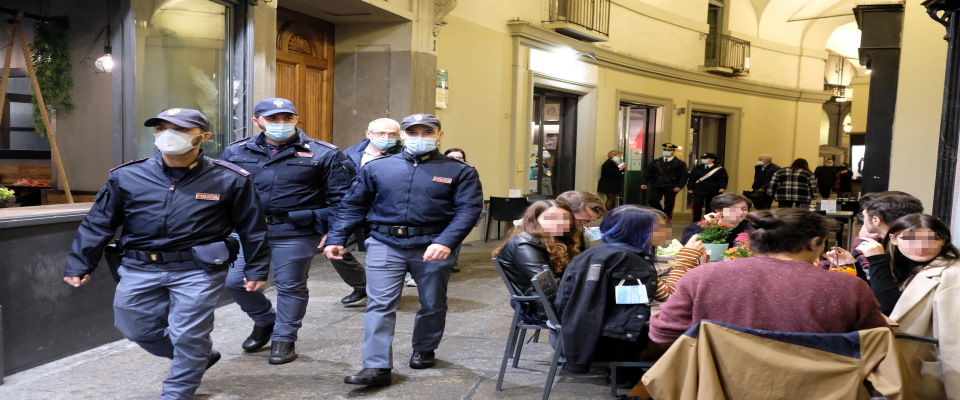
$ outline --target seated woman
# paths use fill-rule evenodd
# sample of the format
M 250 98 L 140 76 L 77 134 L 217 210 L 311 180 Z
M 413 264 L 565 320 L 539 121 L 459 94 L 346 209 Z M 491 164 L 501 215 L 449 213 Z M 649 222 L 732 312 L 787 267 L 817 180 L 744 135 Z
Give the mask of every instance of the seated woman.
M 710 207 L 713 212 L 705 215 L 704 220 L 713 220 L 718 219 L 721 221 L 736 226 L 727 238 L 727 243 L 731 246 L 735 246 L 735 239 L 740 233 L 744 232 L 748 224 L 745 220 L 747 214 L 753 206 L 751 200 L 744 196 L 732 193 L 723 193 L 713 198 L 710 203 Z M 698 225 L 698 221 L 687 226 L 684 230 L 680 241 L 685 244 L 690 238 L 695 236 L 704 230 Z
M 661 243 L 667 236 L 666 216 L 660 211 L 627 205 L 619 207 L 610 212 L 599 227 L 603 234 L 602 244 L 587 250 L 571 262 L 560 284 L 556 304 L 562 324 L 563 353 L 566 359 L 564 370 L 574 373 L 586 373 L 592 361 L 636 360 L 646 344 L 646 323 L 650 315 L 650 299 L 668 297 L 676 281 L 691 268 L 697 265 L 697 261 L 704 252 L 702 244 L 695 237 L 679 258 L 691 258 L 685 266 L 672 269 L 668 281 L 660 288 L 654 264 L 655 259 L 651 251 L 651 243 Z M 627 299 L 624 292 L 629 292 L 635 299 Z
M 871 284 L 881 303 L 895 301 L 890 317 L 907 333 L 940 339 L 939 351 L 931 345 L 901 341 L 903 352 L 913 373 L 914 393 L 918 398 L 960 399 L 960 342 L 956 341 L 960 309 L 960 253 L 951 243 L 952 237 L 948 226 L 934 216 L 920 214 L 911 214 L 898 219 L 890 226 L 882 246 L 867 238 L 859 248 L 870 262 Z
M 578 253 L 580 232 L 575 226 L 573 213 L 568 206 L 553 200 L 540 200 L 530 205 L 524 213 L 520 225 L 512 231 L 509 238 L 498 248 L 491 253 L 498 260 L 509 281 L 524 295 L 535 295 L 530 279 L 547 268 L 557 275 L 562 275 L 567 265 Z M 531 303 L 521 308 L 521 314 L 529 323 L 543 323 L 547 319 L 540 303 Z M 511 306 L 517 307 L 512 301 Z
M 755 329 L 779 331 L 817 333 L 842 333 L 888 325 L 866 282 L 854 276 L 825 270 L 813 264 L 821 253 L 829 230 L 836 222 L 818 214 L 800 209 L 776 209 L 771 211 L 758 211 L 748 214 L 751 248 L 758 256 L 711 263 L 708 267 L 690 270 L 667 301 L 660 306 L 660 312 L 651 318 L 649 338 L 652 343 L 650 354 L 665 349 L 693 325 L 704 318 Z

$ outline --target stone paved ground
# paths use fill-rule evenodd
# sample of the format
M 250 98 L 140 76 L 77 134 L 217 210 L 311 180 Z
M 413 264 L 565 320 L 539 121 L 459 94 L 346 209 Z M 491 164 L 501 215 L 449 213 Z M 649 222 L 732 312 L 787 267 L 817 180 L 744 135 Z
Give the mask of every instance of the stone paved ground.
M 311 300 L 297 346 L 300 358 L 293 363 L 277 366 L 267 365 L 268 350 L 246 355 L 238 345 L 249 333 L 252 323 L 233 303 L 217 310 L 213 346 L 223 354 L 222 360 L 205 375 L 197 397 L 211 400 L 254 399 L 536 399 L 540 397 L 552 350 L 546 340 L 525 346 L 518 369 L 508 368 L 502 392 L 494 390 L 511 314 L 506 290 L 490 261 L 490 252 L 497 243 L 479 241 L 464 245 L 461 255 L 461 272 L 452 275 L 449 291 L 449 308 L 446 333 L 437 354 L 439 365 L 434 369 L 412 370 L 406 365 L 411 352 L 410 341 L 413 317 L 418 307 L 417 294 L 415 288 L 405 288 L 398 315 L 393 386 L 384 388 L 364 389 L 342 383 L 343 377 L 360 370 L 360 350 L 363 334 L 362 319 L 363 307 L 343 307 L 338 300 L 350 291 L 321 255 L 315 259 L 310 278 Z M 158 397 L 161 382 L 168 372 L 169 360 L 153 357 L 125 339 L 64 359 L 7 377 L 0 387 L 0 399 L 32 400 L 79 399 L 149 399 Z M 552 399 L 593 399 L 610 398 L 606 379 L 600 370 L 591 375 L 559 375 L 553 391 Z M 272 288 L 267 290 L 268 296 L 276 296 Z

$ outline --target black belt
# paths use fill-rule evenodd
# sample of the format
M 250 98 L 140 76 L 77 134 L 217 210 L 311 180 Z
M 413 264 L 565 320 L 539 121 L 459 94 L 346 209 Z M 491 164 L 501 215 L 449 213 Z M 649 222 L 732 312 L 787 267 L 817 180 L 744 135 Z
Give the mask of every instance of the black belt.
M 288 216 L 286 215 L 271 215 L 269 214 L 265 216 L 266 218 L 266 222 L 269 224 L 279 224 L 291 222 Z
M 169 252 L 161 251 L 144 251 L 129 249 L 125 249 L 124 256 L 144 262 L 159 263 L 178 262 L 189 261 L 193 260 L 193 255 L 191 250 L 173 251 Z
M 389 234 L 396 237 L 404 237 L 425 235 L 443 232 L 442 231 L 446 228 L 439 226 L 419 227 L 401 226 L 392 226 L 376 224 L 371 224 L 371 229 L 378 232 Z

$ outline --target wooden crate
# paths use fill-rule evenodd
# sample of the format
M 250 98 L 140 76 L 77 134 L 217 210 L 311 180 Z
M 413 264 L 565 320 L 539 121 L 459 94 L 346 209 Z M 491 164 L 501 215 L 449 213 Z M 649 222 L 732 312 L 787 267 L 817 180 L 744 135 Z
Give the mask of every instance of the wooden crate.
M 42 200 L 41 201 L 43 205 L 68 204 L 65 192 L 60 190 L 45 189 L 41 191 Z M 90 202 L 94 201 L 95 194 L 84 194 L 72 193 L 73 198 L 75 203 Z

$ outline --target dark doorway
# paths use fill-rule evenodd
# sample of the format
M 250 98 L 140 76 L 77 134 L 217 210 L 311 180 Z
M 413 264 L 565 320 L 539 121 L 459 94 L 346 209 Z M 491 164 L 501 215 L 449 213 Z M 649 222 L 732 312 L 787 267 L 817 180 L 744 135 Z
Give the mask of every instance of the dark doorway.
M 531 145 L 530 162 L 530 174 L 526 192 L 552 196 L 573 189 L 575 180 L 576 132 L 576 112 L 578 96 L 569 94 L 541 89 L 535 89 L 533 105 L 533 120 L 530 141 Z
M 715 164 L 724 165 L 725 155 L 726 130 L 727 122 L 727 115 L 697 111 L 693 111 L 691 121 L 691 126 L 693 133 L 693 145 L 687 160 L 688 166 L 692 169 L 695 165 L 699 165 L 700 156 L 705 153 L 715 153 L 718 157 Z

